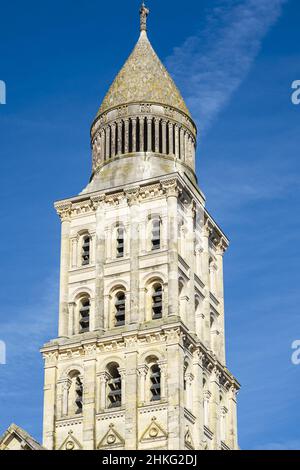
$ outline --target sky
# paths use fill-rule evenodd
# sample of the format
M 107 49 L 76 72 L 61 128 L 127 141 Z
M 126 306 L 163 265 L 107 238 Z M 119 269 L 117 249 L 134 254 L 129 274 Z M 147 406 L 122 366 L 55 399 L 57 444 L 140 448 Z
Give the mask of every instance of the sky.
M 198 126 L 197 174 L 200 186 L 207 198 L 207 207 L 232 242 L 225 259 L 226 332 L 228 366 L 243 386 L 238 396 L 239 440 L 242 449 L 300 449 L 299 404 L 300 366 L 292 363 L 292 342 L 300 340 L 299 239 L 300 170 L 298 138 L 300 131 L 300 107 L 291 103 L 292 82 L 300 79 L 300 0 L 181 0 L 164 1 L 150 0 L 149 37 L 160 58 L 168 67 L 188 104 Z M 38 348 L 57 334 L 60 233 L 60 224 L 52 202 L 78 194 L 87 184 L 91 171 L 89 129 L 108 87 L 133 48 L 139 33 L 138 0 L 106 2 L 93 0 L 78 2 L 68 0 L 20 1 L 6 2 L 0 0 L 0 79 L 6 83 L 6 105 L 0 105 L 1 251 L 0 288 L 1 320 L 0 338 L 7 346 L 7 365 L 0 365 L 0 434 L 14 421 L 40 440 L 42 432 L 43 364 Z

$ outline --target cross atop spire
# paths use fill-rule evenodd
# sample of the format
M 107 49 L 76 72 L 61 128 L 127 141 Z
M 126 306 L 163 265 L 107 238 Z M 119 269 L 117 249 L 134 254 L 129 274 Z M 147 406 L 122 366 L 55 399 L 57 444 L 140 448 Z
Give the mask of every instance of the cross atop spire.
M 144 2 L 143 2 L 141 7 L 140 10 L 140 27 L 141 31 L 147 31 L 147 18 L 150 12 L 150 11 L 146 6 Z

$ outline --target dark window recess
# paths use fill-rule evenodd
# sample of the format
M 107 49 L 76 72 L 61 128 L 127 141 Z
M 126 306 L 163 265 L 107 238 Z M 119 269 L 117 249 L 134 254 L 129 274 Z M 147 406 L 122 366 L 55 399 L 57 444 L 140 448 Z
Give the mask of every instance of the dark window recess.
M 117 257 L 120 258 L 124 257 L 124 229 L 121 227 L 119 227 L 117 233 Z
M 90 321 L 90 301 L 89 299 L 85 299 L 81 302 L 80 315 L 80 333 L 84 333 L 89 331 Z
M 151 401 L 159 401 L 161 398 L 161 377 L 160 370 L 157 364 L 151 367 L 151 374 L 150 379 L 151 385 L 150 389 L 152 397 L 151 396 Z
M 162 318 L 163 296 L 162 298 L 162 287 L 163 286 L 159 285 L 154 288 L 154 290 L 152 298 L 152 315 L 153 319 L 158 319 Z
M 126 293 L 122 292 L 118 294 L 117 293 L 115 305 L 116 311 L 115 317 L 116 321 L 116 326 L 123 326 L 125 323 L 125 294 Z
M 75 389 L 75 395 L 76 393 L 75 403 L 77 407 L 76 414 L 80 414 L 82 413 L 83 403 L 83 386 L 81 381 L 79 377 L 76 378 Z
M 108 382 L 108 397 L 109 405 L 108 403 L 109 408 L 114 408 L 119 407 L 121 406 L 122 388 L 121 378 L 117 368 L 116 366 L 111 372 L 111 378 Z
M 86 237 L 83 239 L 82 252 L 82 265 L 84 266 L 89 264 L 90 262 L 90 237 Z
M 152 250 L 155 250 L 160 249 L 161 245 L 161 227 L 160 220 L 156 219 L 158 220 L 153 220 L 152 225 Z

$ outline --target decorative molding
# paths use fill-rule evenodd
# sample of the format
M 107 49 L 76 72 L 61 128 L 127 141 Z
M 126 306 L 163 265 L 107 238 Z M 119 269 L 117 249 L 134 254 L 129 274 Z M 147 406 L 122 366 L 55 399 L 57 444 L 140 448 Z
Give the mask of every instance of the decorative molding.
M 123 437 L 115 430 L 115 426 L 112 422 L 109 426 L 109 429 L 97 446 L 97 450 L 109 447 L 111 449 L 122 447 L 125 445 L 125 441 Z
M 160 440 L 165 440 L 168 438 L 168 434 L 158 422 L 156 417 L 153 417 L 152 420 L 151 424 L 147 427 L 141 436 L 141 437 L 138 442 L 146 442 Z
M 73 432 L 74 431 L 69 431 L 68 435 L 60 447 L 59 450 L 64 450 L 68 451 L 75 450 L 82 450 L 83 448 L 80 442 L 74 437 Z

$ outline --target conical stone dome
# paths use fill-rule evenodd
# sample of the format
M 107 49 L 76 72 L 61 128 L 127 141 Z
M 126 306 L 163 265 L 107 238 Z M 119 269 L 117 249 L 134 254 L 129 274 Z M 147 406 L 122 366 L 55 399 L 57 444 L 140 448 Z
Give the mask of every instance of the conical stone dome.
M 119 73 L 110 88 L 99 110 L 98 115 L 103 113 L 110 109 L 130 103 L 146 102 L 149 103 L 157 103 L 175 108 L 190 116 L 189 111 L 180 93 L 173 80 L 160 60 L 154 50 L 149 40 L 145 31 L 142 31 L 139 39 L 132 53 Z
M 195 154 L 197 130 L 186 105 L 176 85 L 156 54 L 149 41 L 146 31 L 146 22 L 149 11 L 143 3 L 140 11 L 141 19 L 141 33 L 138 41 L 132 53 L 115 79 L 103 101 L 91 128 L 91 144 L 93 155 L 93 170 L 90 183 L 84 192 L 91 192 L 114 187 L 147 179 L 155 178 L 176 172 L 187 175 L 192 181 L 196 181 L 195 168 Z

